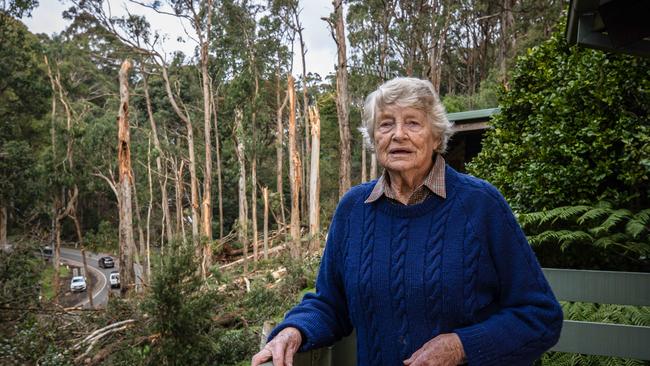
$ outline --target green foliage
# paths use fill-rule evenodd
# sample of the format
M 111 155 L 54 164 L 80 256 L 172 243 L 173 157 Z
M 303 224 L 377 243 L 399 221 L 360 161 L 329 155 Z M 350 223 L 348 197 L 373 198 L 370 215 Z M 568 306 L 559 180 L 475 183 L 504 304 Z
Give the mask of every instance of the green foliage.
M 544 265 L 577 268 L 629 270 L 650 270 L 650 208 L 636 212 L 626 209 L 617 209 L 607 202 L 601 202 L 594 206 L 585 205 L 560 207 L 549 210 L 519 215 L 519 220 L 525 230 L 529 235 L 529 241 L 535 248 L 540 260 Z M 559 256 L 554 252 L 558 245 L 563 254 Z
M 567 46 L 562 32 L 557 32 L 546 43 L 528 50 L 526 54 L 518 58 L 513 70 L 508 91 L 502 91 L 500 101 L 501 113 L 492 120 L 493 128 L 486 133 L 482 151 L 468 167 L 468 171 L 496 185 L 516 210 L 530 212 L 566 205 L 586 204 L 603 200 L 615 202 L 621 207 L 639 209 L 650 205 L 650 60 L 623 55 L 606 54 L 600 51 Z
M 149 364 L 209 364 L 215 350 L 215 341 L 211 333 L 213 325 L 211 314 L 218 300 L 217 294 L 204 286 L 201 278 L 196 270 L 198 266 L 194 256 L 193 248 L 178 244 L 175 248 L 171 248 L 166 256 L 162 257 L 162 264 L 156 270 L 153 276 L 150 293 L 143 303 L 143 311 L 151 317 L 149 328 L 151 332 L 160 334 L 160 340 L 151 350 L 148 361 Z
M 216 351 L 216 355 L 210 364 L 225 365 L 239 365 L 242 360 L 248 360 L 258 351 L 259 337 L 251 328 L 245 328 L 241 329 L 234 329 L 225 331 L 218 335 Z
M 86 233 L 84 239 L 86 248 L 87 248 L 95 252 L 117 252 L 118 248 L 118 231 L 115 225 L 107 221 L 102 221 L 96 230 L 91 230 Z
M 34 180 L 34 162 L 38 149 L 43 140 L 43 126 L 38 119 L 48 110 L 49 88 L 42 65 L 41 49 L 37 38 L 27 30 L 24 24 L 0 12 L 0 122 L 0 193 L 0 205 L 7 207 L 14 207 L 20 211 L 31 204 L 32 194 L 39 191 Z M 10 7 L 21 2 L 10 2 Z
M 465 95 L 447 94 L 442 98 L 442 102 L 446 109 L 447 113 L 452 113 L 480 109 L 493 108 L 497 106 L 497 92 L 500 86 L 496 79 L 496 72 L 492 72 L 486 79 L 481 82 L 479 89 L 476 93 Z
M 14 246 L 13 250 L 8 252 L 0 249 L 0 307 L 12 309 L 7 311 L 0 309 L 0 322 L 4 322 L 21 318 L 24 314 L 20 311 L 15 311 L 14 308 L 21 309 L 32 307 L 38 305 L 40 288 L 39 284 L 41 272 L 44 266 L 42 260 L 37 258 L 35 254 L 39 251 L 36 245 L 28 243 L 21 243 Z

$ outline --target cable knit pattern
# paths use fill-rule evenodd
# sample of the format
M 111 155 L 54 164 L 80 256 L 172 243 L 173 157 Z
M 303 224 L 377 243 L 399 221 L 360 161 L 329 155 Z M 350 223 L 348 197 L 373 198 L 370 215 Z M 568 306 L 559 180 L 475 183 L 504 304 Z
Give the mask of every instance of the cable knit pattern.
M 449 210 L 447 205 L 439 216 L 432 215 L 429 231 L 429 238 L 426 249 L 425 268 L 425 280 L 432 281 L 431 285 L 427 287 L 427 308 L 431 309 L 427 311 L 428 321 L 433 326 L 431 338 L 440 333 L 440 323 L 438 320 L 440 316 L 442 304 L 441 295 L 441 267 L 444 226 L 446 224 Z
M 361 296 L 363 303 L 367 313 L 367 322 L 371 330 L 368 333 L 368 340 L 367 344 L 371 345 L 372 365 L 381 365 L 381 355 L 379 342 L 380 336 L 374 318 L 374 312 L 373 308 L 375 304 L 371 291 L 373 250 L 375 238 L 374 236 L 375 226 L 375 210 L 366 210 L 364 220 L 364 235 L 363 242 L 361 272 L 361 287 L 362 291 Z
M 473 322 L 473 315 L 476 310 L 476 287 L 478 272 L 478 260 L 480 252 L 480 246 L 478 242 L 473 240 L 472 236 L 466 237 L 466 240 L 464 244 L 464 289 L 463 293 L 464 297 L 464 317 L 466 322 Z
M 562 323 L 562 311 L 547 283 L 533 253 L 507 204 L 497 190 L 488 183 L 445 167 L 446 199 L 432 194 L 424 202 L 412 205 L 395 205 L 384 197 L 370 203 L 365 203 L 376 181 L 352 188 L 341 200 L 330 225 L 327 242 L 316 284 L 316 292 L 306 294 L 301 303 L 287 313 L 283 322 L 268 336 L 270 340 L 285 327 L 294 327 L 301 332 L 303 340 L 300 351 L 331 345 L 357 328 L 357 364 L 365 366 L 400 365 L 427 342 L 442 333 L 456 333 L 461 341 L 469 366 L 529 365 L 558 340 Z
M 396 233 L 394 233 L 391 248 L 392 253 L 391 280 L 391 296 L 393 300 L 393 310 L 400 323 L 399 330 L 399 340 L 401 348 L 401 355 L 404 360 L 409 357 L 407 345 L 409 344 L 408 335 L 408 320 L 406 316 L 405 287 L 405 261 L 407 245 L 408 222 L 403 220 L 398 223 Z

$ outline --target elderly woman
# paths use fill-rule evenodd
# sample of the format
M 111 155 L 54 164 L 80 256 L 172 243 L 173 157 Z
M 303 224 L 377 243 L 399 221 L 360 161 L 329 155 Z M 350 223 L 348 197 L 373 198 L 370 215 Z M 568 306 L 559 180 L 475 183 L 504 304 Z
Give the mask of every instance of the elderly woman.
M 269 336 L 270 342 L 253 359 L 254 366 L 271 359 L 275 365 L 291 365 L 295 352 L 326 346 L 351 333 L 353 327 L 357 333 L 357 359 L 359 365 L 456 365 L 466 362 L 472 365 L 529 365 L 558 341 L 562 323 L 562 311 L 550 288 L 532 251 L 510 208 L 498 190 L 485 181 L 458 172 L 446 165 L 442 155 L 452 134 L 452 127 L 432 86 L 428 81 L 411 78 L 396 78 L 383 84 L 367 98 L 364 109 L 364 126 L 385 172 L 378 180 L 354 187 L 341 199 L 331 223 L 316 285 L 316 293 L 307 294 L 301 303 L 288 312 L 284 320 Z

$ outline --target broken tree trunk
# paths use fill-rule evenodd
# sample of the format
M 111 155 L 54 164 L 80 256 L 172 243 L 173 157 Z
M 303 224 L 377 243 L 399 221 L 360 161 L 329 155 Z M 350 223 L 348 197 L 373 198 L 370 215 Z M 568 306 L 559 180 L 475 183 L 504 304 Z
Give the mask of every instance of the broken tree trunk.
M 337 114 L 339 123 L 340 145 L 339 191 L 339 199 L 351 188 L 351 162 L 350 143 L 351 137 L 349 123 L 349 111 L 348 79 L 347 68 L 346 41 L 345 35 L 343 11 L 343 0 L 335 0 L 334 3 L 336 24 L 335 25 L 335 31 L 337 47 L 338 63 L 336 73 L 336 97 Z
M 312 106 L 309 110 L 309 118 L 311 126 L 311 159 L 309 193 L 309 223 L 310 243 L 309 250 L 314 252 L 320 249 L 319 218 L 320 207 L 319 202 L 320 188 L 319 165 L 320 143 L 320 116 L 317 106 Z
M 126 59 L 122 64 L 119 74 L 120 104 L 118 115 L 118 151 L 119 185 L 118 189 L 119 197 L 119 249 L 121 293 L 125 294 L 132 289 L 135 283 L 134 262 L 135 245 L 133 231 L 132 203 L 131 188 L 132 179 L 131 174 L 130 142 L 129 123 L 128 119 L 129 109 L 128 73 L 132 63 Z
M 276 102 L 278 107 L 276 113 L 276 160 L 277 166 L 276 175 L 276 190 L 279 195 L 280 207 L 282 223 L 278 223 L 278 227 L 284 227 L 286 224 L 285 210 L 283 190 L 283 139 L 284 131 L 282 121 L 283 111 L 287 104 L 289 94 L 287 92 L 281 105 L 280 103 L 280 69 L 278 65 L 277 69 L 276 88 Z
M 240 108 L 235 110 L 235 135 L 236 153 L 240 169 L 239 181 L 238 188 L 239 204 L 238 237 L 243 248 L 244 260 L 244 272 L 247 272 L 248 268 L 247 256 L 248 250 L 247 223 L 247 208 L 246 185 L 245 154 L 243 122 L 243 114 Z
M 300 222 L 299 195 L 301 184 L 301 163 L 296 144 L 296 137 L 295 90 L 293 77 L 289 74 L 288 79 L 289 107 L 289 134 L 290 176 L 291 198 L 291 216 L 290 233 L 292 242 L 291 249 L 291 255 L 293 259 L 298 259 L 301 257 L 300 248 Z

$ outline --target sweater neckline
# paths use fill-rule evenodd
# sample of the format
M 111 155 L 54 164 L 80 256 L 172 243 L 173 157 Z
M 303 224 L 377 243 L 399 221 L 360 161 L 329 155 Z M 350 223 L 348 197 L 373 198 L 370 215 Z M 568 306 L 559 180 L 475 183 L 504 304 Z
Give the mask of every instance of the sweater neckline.
M 371 203 L 364 203 L 371 205 L 376 205 L 377 209 L 389 215 L 404 218 L 408 218 L 417 217 L 426 214 L 438 206 L 443 205 L 446 201 L 450 200 L 455 192 L 453 188 L 455 181 L 453 174 L 453 169 L 446 165 L 445 173 L 445 177 L 447 192 L 447 198 L 442 198 L 434 194 L 432 194 L 422 202 L 414 205 L 404 205 L 392 203 L 391 201 L 384 196 L 380 199 Z

